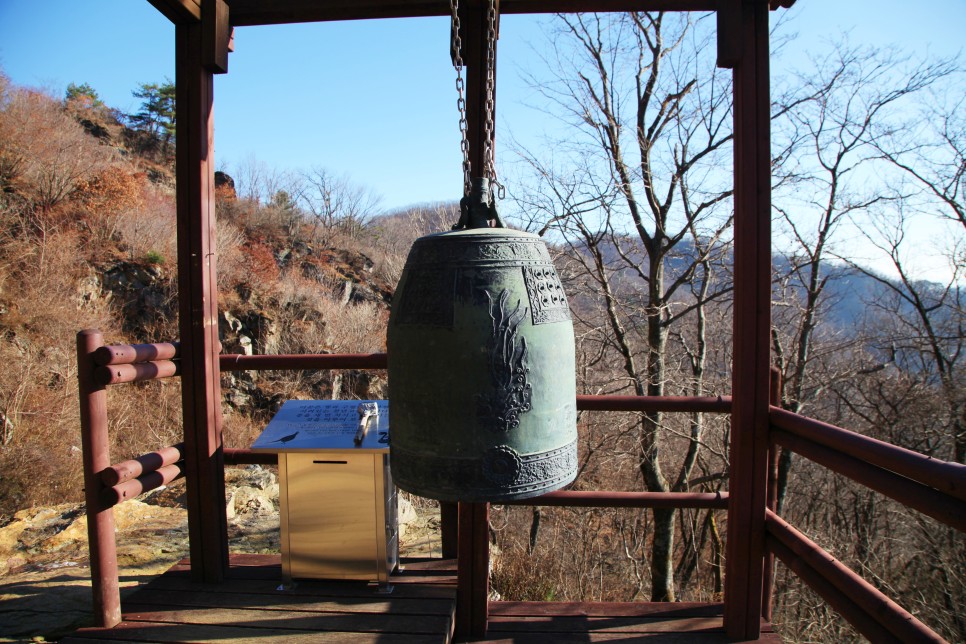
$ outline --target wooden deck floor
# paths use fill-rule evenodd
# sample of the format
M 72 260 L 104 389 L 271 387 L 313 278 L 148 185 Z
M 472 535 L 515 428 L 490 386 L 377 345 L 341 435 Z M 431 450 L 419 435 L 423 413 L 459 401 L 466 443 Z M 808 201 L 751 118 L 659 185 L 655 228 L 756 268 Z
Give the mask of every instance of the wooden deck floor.
M 89 644 L 93 641 L 130 642 L 219 642 L 271 644 L 305 643 L 351 643 L 408 644 L 440 643 L 451 641 L 455 616 L 455 560 L 405 560 L 404 570 L 392 576 L 393 592 L 384 595 L 377 586 L 361 582 L 299 581 L 293 589 L 278 590 L 281 578 L 280 558 L 276 555 L 232 555 L 229 579 L 220 584 L 199 584 L 191 581 L 187 561 L 179 564 L 122 601 L 122 623 L 112 629 L 83 628 L 61 643 Z
M 271 644 L 285 642 L 412 644 L 450 642 L 455 622 L 455 562 L 451 560 L 405 560 L 403 571 L 392 576 L 393 593 L 383 595 L 375 584 L 302 580 L 293 589 L 277 590 L 281 576 L 279 556 L 264 555 L 232 555 L 230 578 L 222 584 L 204 585 L 192 582 L 185 561 L 123 600 L 123 622 L 112 629 L 85 628 L 60 641 L 65 644 L 88 644 L 92 641 L 123 642 L 219 642 Z M 721 604 L 577 603 L 491 602 L 487 641 L 519 644 L 595 642 L 708 643 L 726 642 L 721 626 Z M 782 641 L 765 625 L 762 641 Z
M 606 642 L 644 642 L 652 644 L 712 644 L 729 642 L 722 629 L 722 604 L 695 603 L 604 603 L 524 602 L 490 602 L 488 632 L 484 641 L 519 644 L 566 644 Z M 768 623 L 763 623 L 760 642 L 778 643 L 782 641 Z

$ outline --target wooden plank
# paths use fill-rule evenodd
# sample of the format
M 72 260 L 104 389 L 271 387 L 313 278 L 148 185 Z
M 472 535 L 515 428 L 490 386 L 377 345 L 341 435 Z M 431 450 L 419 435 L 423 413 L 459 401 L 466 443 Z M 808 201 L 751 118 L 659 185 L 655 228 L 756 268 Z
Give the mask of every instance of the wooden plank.
M 175 606 L 158 605 L 149 607 L 134 606 L 137 610 L 129 611 L 125 609 L 124 622 L 163 622 L 167 623 L 230 626 L 236 625 L 248 628 L 268 628 L 278 630 L 289 630 L 323 632 L 439 634 L 450 632 L 450 617 L 425 615 L 317 613 L 295 610 L 264 610 L 241 608 L 223 608 L 211 607 L 195 608 Z
M 92 641 L 129 642 L 229 642 L 233 644 L 435 644 L 445 641 L 441 635 L 421 635 L 390 633 L 323 632 L 301 629 L 255 628 L 229 625 L 183 624 L 174 624 L 163 622 L 123 622 L 113 629 L 84 629 L 60 641 L 72 644 L 87 644 Z
M 582 644 L 602 642 L 653 642 L 661 644 L 723 644 L 731 642 L 723 632 L 701 633 L 598 633 L 594 632 L 582 633 L 531 633 L 508 632 L 492 634 L 482 641 L 505 644 L 546 644 L 551 641 L 555 644 Z
M 491 617 L 565 616 L 570 617 L 607 617 L 611 616 L 632 617 L 672 618 L 679 617 L 720 617 L 723 613 L 723 603 L 685 602 L 521 602 L 495 601 L 490 603 L 489 613 Z
M 222 454 L 221 398 L 218 354 L 213 135 L 213 76 L 204 68 L 202 52 L 202 25 L 198 22 L 176 26 L 176 105 L 179 143 L 176 148 L 178 241 L 179 317 L 182 364 L 182 401 L 186 466 L 189 539 L 193 571 L 197 579 L 212 582 L 222 580 L 228 561 L 224 469 Z
M 230 594 L 258 593 L 271 594 L 282 591 L 276 590 L 281 581 L 280 576 L 270 580 L 240 579 L 230 579 L 220 583 L 206 584 L 202 587 L 197 583 L 191 580 L 188 573 L 176 575 L 165 575 L 149 583 L 144 589 L 173 590 L 188 592 L 203 589 L 208 592 Z M 378 586 L 361 583 L 339 582 L 330 583 L 316 580 L 299 580 L 293 588 L 289 588 L 284 591 L 288 595 L 301 596 L 345 598 L 365 598 L 385 596 Z M 411 599 L 455 601 L 455 584 L 441 585 L 435 584 L 393 584 L 392 599 Z
M 124 601 L 125 612 L 142 610 L 146 606 L 165 605 L 172 606 L 226 608 L 255 608 L 268 611 L 279 610 L 292 610 L 327 613 L 365 613 L 450 616 L 453 612 L 454 601 L 443 599 L 398 598 L 387 595 L 369 597 L 321 597 L 303 594 L 297 595 L 282 590 L 271 593 L 224 593 L 212 592 L 206 588 L 196 588 L 192 591 L 183 590 L 147 588 L 139 591 Z
M 575 634 L 592 632 L 599 633 L 613 632 L 632 633 L 696 633 L 717 631 L 723 633 L 721 617 L 653 618 L 545 616 L 532 616 L 524 618 L 490 616 L 487 632 L 496 633 L 510 631 L 524 633 L 540 632 L 549 634 L 564 633 L 571 633 Z
M 446 16 L 450 14 L 450 7 L 447 0 L 275 0 L 269 3 L 262 0 L 230 0 L 233 26 L 360 19 Z M 530 14 L 568 12 L 674 11 L 715 11 L 718 0 L 500 0 L 500 14 Z
M 555 644 L 582 644 L 602 642 L 652 642 L 663 644 L 722 644 L 732 641 L 721 631 L 706 633 L 600 633 L 591 632 L 575 634 L 565 633 L 515 633 L 503 632 L 492 634 L 481 641 L 505 644 L 546 644 L 551 641 Z M 782 644 L 782 639 L 774 633 L 763 633 L 758 642 L 770 644 Z

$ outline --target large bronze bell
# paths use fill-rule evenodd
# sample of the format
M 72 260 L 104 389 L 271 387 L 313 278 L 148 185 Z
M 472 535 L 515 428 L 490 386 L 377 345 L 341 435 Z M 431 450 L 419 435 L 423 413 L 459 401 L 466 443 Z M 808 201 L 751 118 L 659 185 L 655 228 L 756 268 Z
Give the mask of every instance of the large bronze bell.
M 418 495 L 446 501 L 496 502 L 536 496 L 568 485 L 576 477 L 577 453 L 574 334 L 567 300 L 545 244 L 537 235 L 504 228 L 481 227 L 423 236 L 413 244 L 394 297 L 388 331 L 388 364 L 392 478 L 400 488 Z

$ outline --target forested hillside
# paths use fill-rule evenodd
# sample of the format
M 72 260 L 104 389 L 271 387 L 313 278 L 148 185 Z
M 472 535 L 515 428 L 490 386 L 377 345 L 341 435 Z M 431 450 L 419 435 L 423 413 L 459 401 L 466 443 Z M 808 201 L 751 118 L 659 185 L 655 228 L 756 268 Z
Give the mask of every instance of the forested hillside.
M 843 45 L 796 78 L 777 79 L 773 108 L 774 216 L 773 364 L 783 373 L 781 406 L 945 460 L 966 462 L 966 377 L 964 373 L 964 165 L 963 72 L 956 60 L 909 62 Z M 574 129 L 551 155 L 520 149 L 524 169 L 510 191 L 518 225 L 546 235 L 570 300 L 576 330 L 579 394 L 725 395 L 731 387 L 731 172 L 731 78 L 716 68 L 707 25 L 629 14 L 561 17 L 557 84 L 538 88 Z M 20 508 L 82 498 L 74 336 L 80 328 L 99 327 L 111 343 L 177 340 L 173 152 L 178 142 L 168 82 L 135 88 L 142 111 L 126 116 L 100 103 L 93 87 L 72 85 L 63 98 L 13 85 L 0 73 L 0 358 L 8 368 L 0 373 L 0 524 Z M 253 164 L 217 178 L 219 328 L 225 353 L 302 353 L 382 351 L 391 295 L 412 239 L 455 222 L 452 204 L 383 214 L 372 192 L 325 168 L 285 174 Z M 492 509 L 491 526 L 496 549 L 492 586 L 506 599 L 629 601 L 715 600 L 721 597 L 726 517 L 718 511 L 506 507 Z M 958 533 L 787 452 L 781 460 L 781 514 L 951 641 L 966 640 L 966 540 Z M 578 489 L 716 492 L 728 489 L 728 418 L 706 414 L 614 413 L 581 414 Z M 227 446 L 246 447 L 285 398 L 384 398 L 385 376 L 359 372 L 225 374 L 223 405 Z M 109 404 L 115 461 L 177 442 L 180 431 L 180 383 L 175 379 L 113 388 Z M 789 640 L 836 642 L 856 638 L 854 632 L 788 571 L 779 565 L 775 621 Z M 921 280 L 907 233 L 939 221 L 944 234 L 929 251 L 945 255 L 951 268 L 943 283 Z M 857 240 L 877 254 L 875 264 L 850 252 Z
M 0 358 L 8 367 L 0 376 L 0 522 L 20 508 L 82 498 L 74 336 L 82 328 L 100 328 L 109 343 L 174 341 L 178 339 L 175 212 L 173 166 L 175 139 L 172 106 L 158 101 L 168 84 L 146 85 L 134 92 L 144 99 L 145 111 L 124 116 L 100 103 L 93 88 L 72 86 L 63 99 L 11 84 L 0 75 Z M 388 303 L 410 241 L 419 234 L 420 210 L 376 225 L 365 224 L 372 211 L 358 211 L 357 193 L 348 184 L 315 174 L 319 211 L 308 213 L 305 197 L 298 206 L 273 176 L 250 176 L 248 186 L 272 191 L 265 198 L 237 196 L 229 176 L 218 174 L 220 334 L 225 352 L 291 353 L 383 350 Z M 297 397 L 378 397 L 384 395 L 384 379 L 350 371 L 340 376 L 306 372 L 294 374 L 228 374 L 224 383 L 226 436 L 230 446 L 247 446 L 282 399 Z M 109 403 L 114 458 L 122 459 L 178 442 L 180 423 L 179 382 L 174 379 L 112 389 Z

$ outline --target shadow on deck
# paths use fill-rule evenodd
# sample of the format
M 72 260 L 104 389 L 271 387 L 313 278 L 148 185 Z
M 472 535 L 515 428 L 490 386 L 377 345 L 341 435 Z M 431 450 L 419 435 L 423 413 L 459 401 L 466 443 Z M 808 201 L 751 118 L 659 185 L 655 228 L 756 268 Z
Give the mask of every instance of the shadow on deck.
M 61 643 L 87 644 L 92 641 L 155 642 L 256 642 L 260 644 L 309 642 L 396 643 L 415 644 L 452 641 L 455 618 L 456 577 L 455 560 L 427 559 L 404 559 L 403 570 L 391 576 L 393 591 L 385 595 L 375 583 L 300 580 L 293 589 L 278 590 L 281 577 L 280 560 L 277 555 L 232 555 L 229 579 L 219 584 L 193 583 L 185 560 L 123 600 L 123 622 L 112 629 L 86 628 L 62 639 Z M 490 602 L 488 642 L 686 642 L 726 642 L 721 626 L 721 604 L 702 604 Z M 768 628 L 762 640 L 781 641 Z

